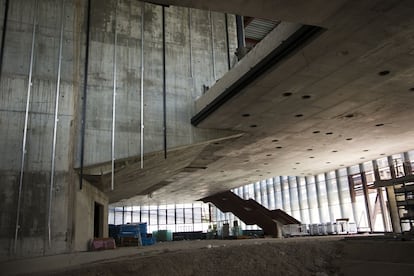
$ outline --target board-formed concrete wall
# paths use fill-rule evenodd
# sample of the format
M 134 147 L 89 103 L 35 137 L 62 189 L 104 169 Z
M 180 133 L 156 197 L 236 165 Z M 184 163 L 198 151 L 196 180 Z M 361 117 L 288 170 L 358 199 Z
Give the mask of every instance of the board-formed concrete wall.
M 81 211 L 78 206 L 88 206 L 98 199 L 106 204 L 106 196 L 98 190 L 92 193 L 86 181 L 83 189 L 79 190 L 78 172 L 73 169 L 80 166 L 80 146 L 85 57 L 87 0 L 12 0 L 9 4 L 0 85 L 0 256 L 29 256 L 60 253 L 75 250 L 87 250 L 85 240 L 92 238 L 90 228 L 94 223 L 89 210 Z M 140 100 L 141 40 L 142 8 L 144 16 L 144 154 L 163 150 L 163 104 L 162 27 L 162 7 L 133 0 L 91 0 L 91 12 L 89 65 L 86 111 L 85 154 L 85 166 L 111 161 L 114 26 L 117 31 L 117 76 L 115 154 L 116 159 L 140 155 Z M 235 49 L 235 31 L 234 16 L 228 15 L 230 43 L 226 44 L 225 14 L 174 7 L 165 7 L 166 50 L 167 147 L 172 148 L 207 140 L 210 134 L 208 130 L 196 130 L 190 124 L 195 99 L 203 93 L 203 85 L 210 86 L 227 71 L 227 52 L 233 57 Z M 52 172 L 52 152 L 59 59 L 59 53 L 62 7 L 64 7 L 60 91 L 56 143 L 55 168 Z M 26 151 L 23 156 L 23 146 L 27 99 L 28 106 Z M 4 8 L 6 0 L 0 0 L 0 24 L 3 33 Z M 52 173 L 54 177 L 51 205 L 49 207 L 49 195 Z M 48 219 L 50 218 L 51 247 L 48 242 Z M 31 55 L 34 21 L 35 25 L 33 55 Z M 29 75 L 32 64 L 32 80 L 29 87 Z M 23 178 L 19 177 L 23 163 Z M 27 98 L 30 86 L 31 96 Z

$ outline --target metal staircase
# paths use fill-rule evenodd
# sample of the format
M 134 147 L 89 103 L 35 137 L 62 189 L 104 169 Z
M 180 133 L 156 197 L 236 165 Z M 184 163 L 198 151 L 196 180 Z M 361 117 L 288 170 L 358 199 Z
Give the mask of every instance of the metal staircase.
M 205 203 L 210 202 L 212 203 L 223 212 L 231 212 L 246 224 L 249 225 L 257 225 L 263 229 L 265 235 L 270 235 L 276 237 L 281 237 L 281 226 L 288 224 L 300 224 L 300 222 L 282 210 L 278 209 L 274 210 L 269 210 L 254 200 L 252 199 L 245 200 L 230 191 L 227 191 L 222 193 L 216 194 L 202 199 Z

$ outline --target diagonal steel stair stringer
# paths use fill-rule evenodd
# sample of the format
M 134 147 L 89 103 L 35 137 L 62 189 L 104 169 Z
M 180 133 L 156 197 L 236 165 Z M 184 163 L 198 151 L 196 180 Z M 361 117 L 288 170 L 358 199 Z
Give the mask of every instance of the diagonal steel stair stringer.
M 271 210 L 268 209 L 252 199 L 244 200 L 229 190 L 225 192 L 219 193 L 202 199 L 204 203 L 210 202 L 212 203 L 223 212 L 231 212 L 246 224 L 249 225 L 257 225 L 263 229 L 265 235 L 270 235 L 274 237 L 281 237 L 281 226 L 288 224 L 300 224 L 300 221 L 289 215 L 281 209 Z

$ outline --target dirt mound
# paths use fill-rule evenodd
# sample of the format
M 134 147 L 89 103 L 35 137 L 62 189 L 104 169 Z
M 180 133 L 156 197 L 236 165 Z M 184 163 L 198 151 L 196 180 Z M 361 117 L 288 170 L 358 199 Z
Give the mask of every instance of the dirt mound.
M 146 256 L 136 256 L 115 261 L 93 264 L 70 270 L 55 272 L 55 275 L 168 275 L 237 275 L 315 275 L 336 275 L 337 268 L 333 266 L 333 261 L 341 251 L 341 243 L 330 241 L 309 240 L 305 243 L 301 242 L 256 242 L 247 244 L 234 242 L 218 245 L 210 245 L 197 249 L 185 249 L 174 251 L 166 249 L 156 255 Z

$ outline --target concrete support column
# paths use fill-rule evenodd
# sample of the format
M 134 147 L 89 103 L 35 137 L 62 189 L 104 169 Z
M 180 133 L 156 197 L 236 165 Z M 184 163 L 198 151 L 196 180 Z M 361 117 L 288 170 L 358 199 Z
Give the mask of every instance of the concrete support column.
M 292 186 L 291 179 L 292 178 L 288 177 L 288 185 L 289 195 L 290 209 L 290 213 L 293 217 L 294 204 L 293 206 L 293 195 Z
M 337 187 L 338 198 L 340 207 L 341 218 L 344 218 L 343 199 L 342 191 L 341 187 L 340 182 L 340 177 L 339 170 L 335 170 L 336 183 Z
M 371 233 L 373 231 L 372 218 L 372 210 L 369 197 L 369 191 L 368 191 L 366 175 L 364 165 L 361 163 L 359 166 L 361 178 L 362 183 L 363 187 L 364 198 L 367 215 L 368 225 Z
M 273 177 L 273 183 L 274 193 L 273 195 L 274 197 L 275 209 L 278 204 L 277 199 L 277 194 L 276 196 L 277 190 L 278 180 L 277 182 L 275 177 Z
M 321 199 L 319 183 L 320 183 L 318 175 L 317 177 L 316 175 L 315 180 L 316 194 L 317 198 L 318 212 L 320 220 L 320 222 L 323 222 L 323 216 L 322 212 Z
M 308 179 L 309 178 L 305 177 L 305 185 L 307 196 L 308 208 L 309 206 L 308 210 L 309 214 L 310 222 L 313 223 L 315 222 L 315 218 L 313 217 L 311 209 L 312 209 L 312 205 L 310 200 L 311 196 L 309 189 L 309 184 Z
M 302 221 L 303 222 L 305 218 L 305 215 L 302 201 L 301 188 L 301 179 L 298 175 L 296 178 L 297 187 L 298 199 L 299 205 L 300 217 L 300 221 Z
M 351 201 L 352 210 L 355 222 L 357 223 L 358 218 L 356 206 L 356 198 L 353 183 L 351 175 L 351 172 L 350 167 L 347 167 L 347 172 L 348 180 L 349 190 Z
M 281 194 L 282 202 L 283 210 L 286 211 L 287 209 L 286 203 L 285 200 L 285 194 L 283 186 L 283 177 L 281 176 L 279 177 L 280 181 Z
M 397 233 L 401 233 L 401 228 L 398 209 L 396 202 L 396 199 L 393 186 L 387 186 L 386 189 L 388 201 L 388 205 L 393 231 L 393 232 Z M 395 167 L 393 161 L 392 156 L 388 156 L 388 163 L 392 179 L 396 179 L 396 174 Z
M 334 213 L 332 208 L 332 204 L 331 189 L 332 191 L 330 184 L 329 185 L 328 180 L 329 176 L 328 173 L 324 173 L 325 179 L 326 188 L 327 196 L 328 205 L 329 215 L 330 221 L 334 221 Z
M 378 188 L 377 191 L 378 196 L 380 201 L 380 205 L 382 216 L 383 223 L 385 231 L 389 232 L 390 230 L 390 223 L 387 214 L 387 210 L 383 194 L 383 188 Z M 377 159 L 372 161 L 374 172 L 374 176 L 375 180 L 381 180 L 380 174 L 379 171 Z

